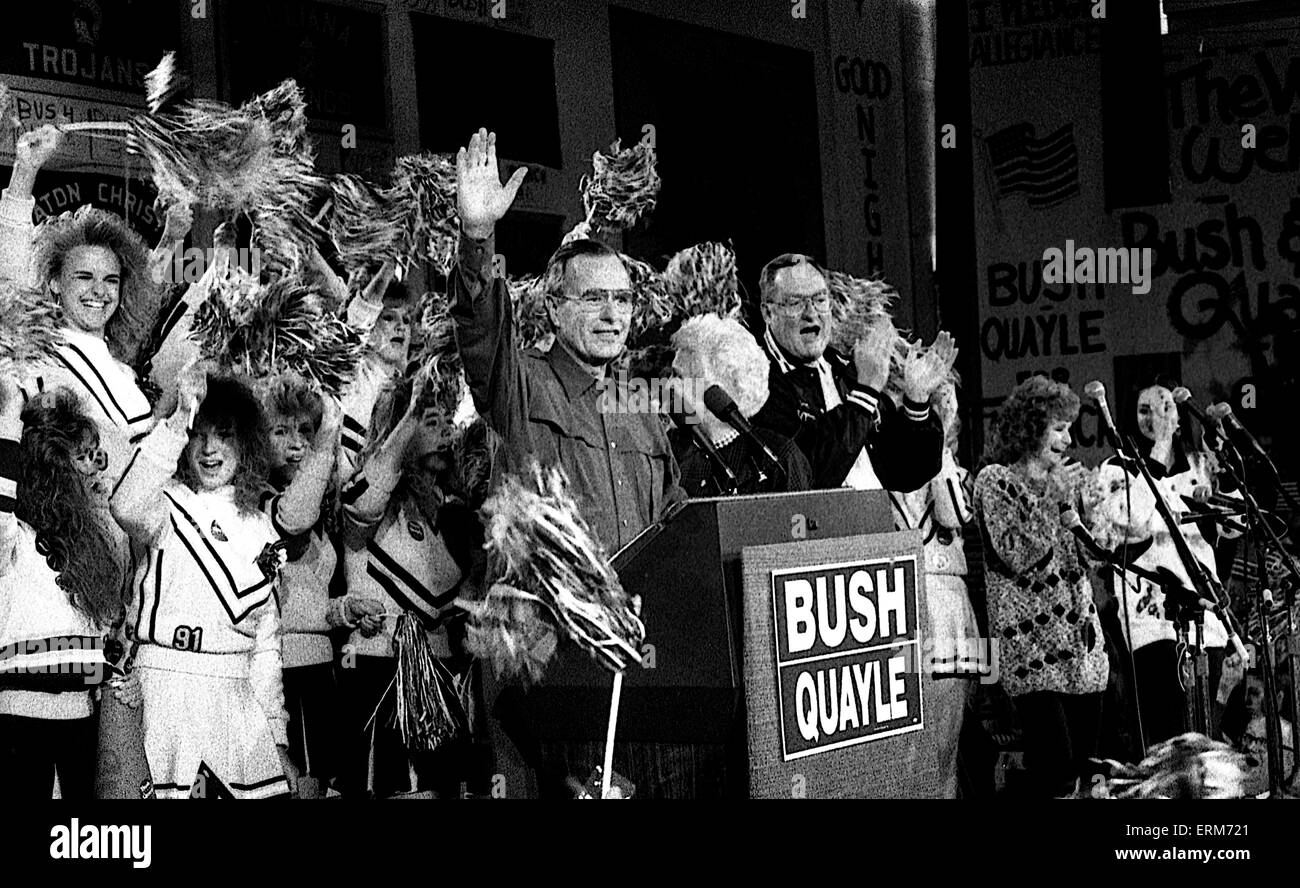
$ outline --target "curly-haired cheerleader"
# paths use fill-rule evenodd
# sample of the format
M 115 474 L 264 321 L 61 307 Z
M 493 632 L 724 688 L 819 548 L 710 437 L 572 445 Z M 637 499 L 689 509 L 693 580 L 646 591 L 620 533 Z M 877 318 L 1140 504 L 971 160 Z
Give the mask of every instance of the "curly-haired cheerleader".
M 134 576 L 136 604 L 127 621 L 138 647 L 135 663 L 143 694 L 145 750 L 159 798 L 207 797 L 264 798 L 290 793 L 296 775 L 289 758 L 281 672 L 280 617 L 273 596 L 279 563 L 278 534 L 271 518 L 259 509 L 270 467 L 265 422 L 258 399 L 247 385 L 234 379 L 208 376 L 199 366 L 182 373 L 177 410 L 149 434 L 136 451 L 111 500 L 113 516 L 148 554 Z
M 337 695 L 330 630 L 355 625 L 364 616 L 384 613 L 384 602 L 353 595 L 330 600 L 330 583 L 337 564 L 336 550 L 322 520 L 305 521 L 317 512 L 334 471 L 342 413 L 340 407 L 295 374 L 285 374 L 271 381 L 264 399 L 270 429 L 272 485 L 283 493 L 277 510 L 279 519 L 312 528 L 289 545 L 289 560 L 282 569 L 279 595 L 283 627 L 283 676 L 287 708 L 290 754 L 304 778 L 299 784 L 302 797 L 323 794 L 327 781 L 334 776 Z
M 371 446 L 362 458 L 362 468 L 343 489 L 345 560 L 348 593 L 383 601 L 385 614 L 362 618 L 349 640 L 341 676 L 349 713 L 346 734 L 349 751 L 340 783 L 345 793 L 385 796 L 408 789 L 434 790 L 444 795 L 457 789 L 459 766 L 447 760 L 456 750 L 432 757 L 407 751 L 398 732 L 389 726 L 395 702 L 398 653 L 394 640 L 397 615 L 411 612 L 427 632 L 432 654 L 448 666 L 455 652 L 448 625 L 463 581 L 474 575 L 484 536 L 472 502 L 457 502 L 448 497 L 452 465 L 450 416 L 440 407 L 420 411 L 409 380 L 379 398 L 370 429 Z M 467 664 L 455 663 L 462 673 Z
M 0 797 L 10 801 L 50 799 L 56 774 L 63 799 L 92 798 L 97 736 L 92 697 L 93 685 L 105 678 L 103 635 L 122 614 L 125 552 L 118 546 L 99 477 L 103 463 L 95 425 L 79 411 L 73 395 L 61 391 L 44 394 L 22 409 L 22 397 L 14 380 L 0 375 Z
M 49 219 L 33 230 L 31 219 L 34 205 L 31 188 L 38 170 L 58 149 L 63 134 L 50 125 L 23 135 L 18 141 L 14 173 L 0 203 L 0 276 L 45 289 L 62 308 L 65 344 L 58 348 L 54 359 L 23 385 L 29 393 L 62 385 L 72 390 L 99 429 L 101 444 L 108 456 L 106 475 L 111 487 L 121 473 L 133 449 L 153 425 L 152 408 L 130 368 L 153 323 L 159 297 L 148 276 L 149 249 L 119 216 L 87 205 Z

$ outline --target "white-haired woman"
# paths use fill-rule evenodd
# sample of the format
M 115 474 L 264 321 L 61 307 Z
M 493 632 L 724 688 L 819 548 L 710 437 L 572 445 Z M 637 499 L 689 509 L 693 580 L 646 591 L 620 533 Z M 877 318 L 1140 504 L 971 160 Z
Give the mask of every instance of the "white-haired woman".
M 753 440 L 741 434 L 707 408 L 702 393 L 715 384 L 729 394 L 745 418 L 755 415 L 767 400 L 770 363 L 755 339 L 738 321 L 711 313 L 687 319 L 672 339 L 676 351 L 673 366 L 681 403 L 666 405 L 685 423 L 668 435 L 682 473 L 682 486 L 691 497 L 807 490 L 811 485 L 811 474 L 806 458 L 790 439 L 762 428 L 754 431 L 778 462 L 774 463 Z M 706 449 L 705 442 L 712 447 L 713 455 Z

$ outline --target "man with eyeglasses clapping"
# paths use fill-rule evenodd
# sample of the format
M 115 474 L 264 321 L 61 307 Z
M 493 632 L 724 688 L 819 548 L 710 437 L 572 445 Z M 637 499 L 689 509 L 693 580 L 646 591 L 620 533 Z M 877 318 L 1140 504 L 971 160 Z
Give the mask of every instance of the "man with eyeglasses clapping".
M 847 487 L 909 491 L 921 487 L 939 472 L 944 439 L 942 425 L 929 409 L 928 396 L 946 378 L 956 354 L 949 337 L 943 332 L 925 357 L 906 363 L 903 382 L 904 402 L 900 409 L 884 393 L 894 335 L 890 328 L 878 328 L 855 344 L 851 359 L 829 346 L 835 325 L 825 270 L 808 256 L 787 253 L 770 261 L 760 273 L 761 314 L 766 325 L 762 341 L 771 363 L 769 399 L 752 423 L 792 438 L 809 460 L 815 488 Z

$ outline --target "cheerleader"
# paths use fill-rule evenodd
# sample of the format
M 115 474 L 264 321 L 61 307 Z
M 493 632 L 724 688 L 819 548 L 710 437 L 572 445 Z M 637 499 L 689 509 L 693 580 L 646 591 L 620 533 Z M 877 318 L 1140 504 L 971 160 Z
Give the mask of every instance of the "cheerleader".
M 926 687 L 941 700 L 935 708 L 944 726 L 935 728 L 947 742 L 940 744 L 940 768 L 947 780 L 945 796 L 955 798 L 958 743 L 966 708 L 972 689 L 969 679 L 980 674 L 981 664 L 979 632 L 965 583 L 966 565 L 961 529 L 974 519 L 967 500 L 968 471 L 956 463 L 955 454 L 960 431 L 955 384 L 946 381 L 930 395 L 930 405 L 945 427 L 945 445 L 939 474 L 921 489 L 904 493 L 890 492 L 897 530 L 920 530 L 924 543 L 926 602 L 930 628 L 928 666 L 935 683 Z
M 405 367 L 411 343 L 414 306 L 404 285 L 392 280 L 394 265 L 387 262 L 368 287 L 348 304 L 347 321 L 357 328 L 369 331 L 368 346 L 354 379 L 342 396 L 344 422 L 339 464 L 340 481 L 349 479 L 356 471 L 360 454 L 367 446 L 371 415 L 382 392 L 391 385 Z
M 122 616 L 125 552 L 118 547 L 100 478 L 103 461 L 94 424 L 77 409 L 76 400 L 67 392 L 52 392 L 35 399 L 23 411 L 21 391 L 9 375 L 0 375 L 0 797 L 14 801 L 50 799 L 57 778 L 62 799 L 92 799 L 97 736 L 92 687 L 105 678 L 104 633 Z
M 1025 748 L 1025 763 L 1038 795 L 1070 796 L 1086 760 L 1095 754 L 1099 738 L 1102 694 L 1108 683 L 1109 665 L 1088 571 L 1075 540 L 1059 521 L 1061 509 L 1072 507 L 1088 480 L 1085 468 L 1064 459 L 1071 442 L 1070 427 L 1078 415 L 1079 399 L 1065 385 L 1035 375 L 1015 387 L 997 415 L 993 452 L 976 479 L 974 499 L 985 552 L 990 634 L 997 644 L 1000 682 L 1015 704 Z
M 279 556 L 274 520 L 258 509 L 268 476 L 267 440 L 260 403 L 247 386 L 230 378 L 209 377 L 200 365 L 181 374 L 177 410 L 143 439 L 111 499 L 112 514 L 135 542 L 148 551 L 134 578 L 135 605 L 127 620 L 136 645 L 135 664 L 142 691 L 145 750 L 159 798 L 209 797 L 264 798 L 291 793 L 297 774 L 289 755 L 281 673 L 280 620 L 274 596 Z
M 279 593 L 283 627 L 282 652 L 290 756 L 303 777 L 300 783 L 300 797 L 320 796 L 333 774 L 336 687 L 330 631 L 384 611 L 383 602 L 354 595 L 331 600 L 328 593 L 337 562 L 335 546 L 327 533 L 324 520 L 313 520 L 335 468 L 341 413 L 336 401 L 323 397 L 300 377 L 286 373 L 272 382 L 265 398 L 270 433 L 272 487 L 282 493 L 276 517 L 309 530 L 297 536 L 288 551 L 288 561 L 281 570 Z
M 458 783 L 454 748 L 431 755 L 408 751 L 398 731 L 390 726 L 395 704 L 398 652 L 393 641 L 397 615 L 410 612 L 426 631 L 432 654 L 453 672 L 464 673 L 468 666 L 456 651 L 448 623 L 461 612 L 452 605 L 464 581 L 477 573 L 484 538 L 475 511 L 478 502 L 449 499 L 452 427 L 445 409 L 434 407 L 421 411 L 407 381 L 381 396 L 369 429 L 373 444 L 362 457 L 362 468 L 343 489 L 345 570 L 348 594 L 381 600 L 385 612 L 360 618 L 345 648 L 341 679 L 350 714 L 346 732 L 350 751 L 340 783 L 346 794 L 385 796 L 409 789 L 454 793 Z
M 18 140 L 14 172 L 0 202 L 0 276 L 45 289 L 63 310 L 65 344 L 58 348 L 54 359 L 24 384 L 29 394 L 58 386 L 70 388 L 99 429 L 101 445 L 107 453 L 106 479 L 112 488 L 136 445 L 153 425 L 152 408 L 130 367 L 149 334 L 156 314 L 158 295 L 148 276 L 149 252 L 142 239 L 118 216 L 86 205 L 47 220 L 37 229 L 31 223 L 35 200 L 31 190 L 38 170 L 59 148 L 63 135 L 51 125 L 25 134 Z

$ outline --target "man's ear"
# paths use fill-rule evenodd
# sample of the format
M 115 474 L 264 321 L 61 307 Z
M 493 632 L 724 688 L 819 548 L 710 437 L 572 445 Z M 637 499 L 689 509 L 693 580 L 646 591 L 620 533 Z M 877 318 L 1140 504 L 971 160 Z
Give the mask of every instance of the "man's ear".
M 48 282 L 48 287 L 51 293 L 55 295 L 61 295 L 61 285 L 57 278 L 53 278 Z
M 769 326 L 771 323 L 771 304 L 767 302 L 762 302 L 759 304 L 760 316 L 761 316 L 765 326 Z
M 558 319 L 558 301 L 553 297 L 548 295 L 546 298 L 546 312 L 553 329 L 558 330 L 560 325 Z

